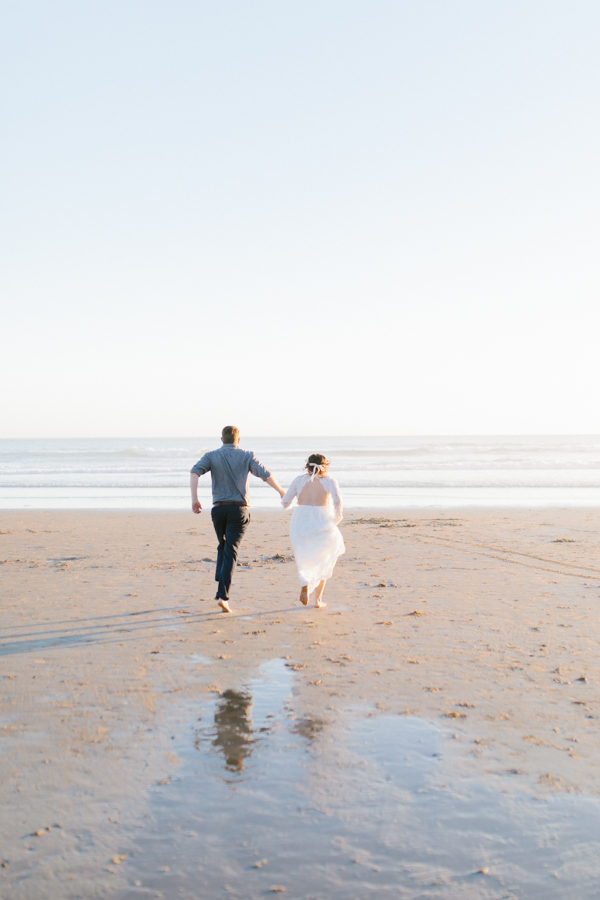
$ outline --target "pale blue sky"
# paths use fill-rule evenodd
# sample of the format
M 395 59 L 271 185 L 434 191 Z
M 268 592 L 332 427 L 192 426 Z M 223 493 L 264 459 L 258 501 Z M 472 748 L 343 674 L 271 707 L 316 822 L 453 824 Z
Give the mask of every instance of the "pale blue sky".
M 65 436 L 207 435 L 234 421 L 248 434 L 600 433 L 598 393 L 600 129 L 600 3 L 577 0 L 411 0 L 287 0 L 85 0 L 21 1 L 3 5 L 1 28 L 2 318 L 0 364 L 0 436 Z

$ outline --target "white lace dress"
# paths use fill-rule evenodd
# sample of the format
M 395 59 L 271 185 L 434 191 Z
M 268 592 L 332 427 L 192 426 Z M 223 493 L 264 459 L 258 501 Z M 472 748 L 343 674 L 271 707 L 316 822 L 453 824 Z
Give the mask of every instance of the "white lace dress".
M 330 578 L 339 556 L 345 552 L 344 541 L 337 525 L 342 520 L 342 502 L 338 484 L 334 477 L 324 476 L 317 480 L 327 493 L 327 504 L 323 506 L 319 505 L 296 505 L 290 525 L 290 533 L 301 586 L 308 586 L 309 593 L 315 589 L 319 582 Z M 295 478 L 281 501 L 284 509 L 291 508 L 312 476 L 307 473 Z

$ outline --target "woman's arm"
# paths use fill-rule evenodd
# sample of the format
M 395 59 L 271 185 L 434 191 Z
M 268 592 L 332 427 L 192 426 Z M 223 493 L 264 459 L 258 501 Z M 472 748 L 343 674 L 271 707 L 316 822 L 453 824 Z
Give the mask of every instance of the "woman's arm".
M 338 483 L 335 478 L 329 476 L 328 479 L 329 482 L 328 487 L 330 491 L 333 503 L 335 525 L 339 524 L 343 517 L 343 505 Z
M 284 508 L 284 509 L 288 509 L 293 503 L 297 496 L 298 476 L 292 482 L 289 487 L 286 493 L 282 497 L 281 502 Z

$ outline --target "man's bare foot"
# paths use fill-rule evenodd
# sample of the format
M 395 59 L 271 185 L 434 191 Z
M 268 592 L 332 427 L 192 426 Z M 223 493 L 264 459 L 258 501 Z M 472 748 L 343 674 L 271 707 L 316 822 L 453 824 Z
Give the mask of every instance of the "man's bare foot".
M 302 586 L 299 599 L 304 606 L 307 606 L 309 601 L 308 586 Z
M 228 601 L 222 599 L 218 599 L 218 605 L 226 612 L 231 613 L 232 611 L 229 605 Z

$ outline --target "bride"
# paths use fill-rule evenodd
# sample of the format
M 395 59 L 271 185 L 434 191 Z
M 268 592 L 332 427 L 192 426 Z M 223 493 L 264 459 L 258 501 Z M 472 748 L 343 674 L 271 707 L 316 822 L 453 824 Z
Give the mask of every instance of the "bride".
M 305 472 L 294 479 L 281 501 L 284 509 L 288 509 L 297 498 L 298 504 L 294 511 L 290 526 L 290 534 L 301 584 L 300 603 L 308 606 L 309 594 L 316 589 L 315 604 L 317 608 L 325 606 L 322 600 L 326 580 L 330 578 L 338 557 L 345 552 L 344 542 L 337 525 L 342 520 L 342 501 L 336 479 L 326 474 L 331 461 L 321 454 L 312 454 L 307 460 Z

